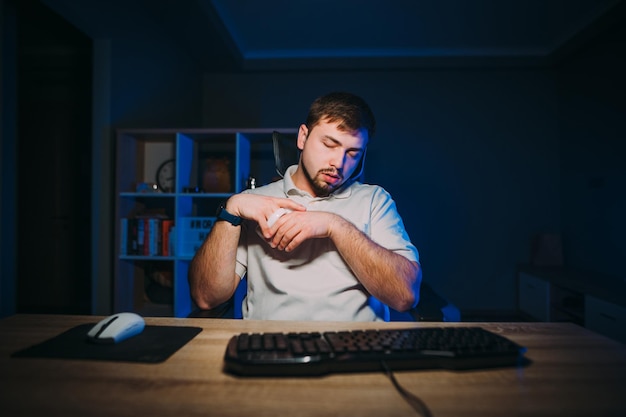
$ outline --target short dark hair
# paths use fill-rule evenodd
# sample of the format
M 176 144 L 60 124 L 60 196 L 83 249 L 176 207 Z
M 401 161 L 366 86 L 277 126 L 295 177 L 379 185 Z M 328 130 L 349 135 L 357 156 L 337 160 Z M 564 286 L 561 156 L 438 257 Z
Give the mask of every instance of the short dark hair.
M 374 137 L 376 126 L 375 118 L 368 104 L 360 97 L 350 93 L 344 92 L 333 92 L 319 97 L 311 104 L 305 124 L 310 130 L 324 119 L 330 122 L 339 122 L 339 129 L 353 132 L 363 127 L 367 130 L 369 138 Z

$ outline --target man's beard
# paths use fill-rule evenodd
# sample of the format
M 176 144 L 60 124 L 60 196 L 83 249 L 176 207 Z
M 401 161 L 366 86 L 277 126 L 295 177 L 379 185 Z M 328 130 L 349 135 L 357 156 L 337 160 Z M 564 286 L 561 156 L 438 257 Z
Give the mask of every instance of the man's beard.
M 331 168 L 327 168 L 319 170 L 313 178 L 305 167 L 302 163 L 302 168 L 306 178 L 311 186 L 316 196 L 321 197 L 326 197 L 335 190 L 340 187 L 343 183 L 343 177 L 342 173 Z M 339 176 L 340 180 L 336 185 L 331 185 L 321 179 L 321 174 L 328 174 L 332 175 Z

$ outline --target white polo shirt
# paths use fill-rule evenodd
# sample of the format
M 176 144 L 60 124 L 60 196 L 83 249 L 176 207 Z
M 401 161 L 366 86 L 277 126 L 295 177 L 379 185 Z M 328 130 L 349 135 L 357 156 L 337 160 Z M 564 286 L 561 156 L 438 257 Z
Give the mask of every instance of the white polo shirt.
M 330 239 L 309 239 L 290 253 L 271 248 L 267 242 L 258 235 L 256 222 L 244 221 L 237 253 L 236 274 L 241 277 L 247 274 L 248 286 L 247 295 L 243 302 L 242 309 L 244 319 L 284 320 L 357 321 L 371 321 L 383 319 L 381 311 L 376 312 L 371 305 L 370 296 L 341 257 Z M 349 221 L 378 244 L 413 261 L 419 262 L 418 251 L 410 241 L 392 198 L 382 187 L 355 182 L 345 185 L 328 197 L 316 198 L 305 192 L 296 188 L 291 177 L 297 166 L 291 166 L 286 172 L 284 179 L 262 187 L 244 191 L 251 193 L 277 197 L 287 197 L 307 207 L 309 211 L 325 211 L 337 214 Z

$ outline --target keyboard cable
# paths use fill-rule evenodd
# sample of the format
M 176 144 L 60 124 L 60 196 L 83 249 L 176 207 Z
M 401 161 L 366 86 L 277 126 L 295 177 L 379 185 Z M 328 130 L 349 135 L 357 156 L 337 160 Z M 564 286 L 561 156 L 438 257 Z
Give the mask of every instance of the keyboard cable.
M 391 369 L 388 366 L 385 361 L 381 361 L 381 364 L 387 376 L 391 381 L 396 389 L 409 405 L 423 417 L 433 417 L 433 416 L 427 405 L 419 397 L 405 389 L 397 380 Z

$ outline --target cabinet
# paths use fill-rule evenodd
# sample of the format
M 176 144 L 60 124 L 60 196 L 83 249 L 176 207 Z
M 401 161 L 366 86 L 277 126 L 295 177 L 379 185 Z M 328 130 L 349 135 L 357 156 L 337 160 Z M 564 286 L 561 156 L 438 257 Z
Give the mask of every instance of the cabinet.
M 296 133 L 296 129 L 124 129 L 117 132 L 116 169 L 115 247 L 114 290 L 114 311 L 133 311 L 144 315 L 186 317 L 194 307 L 190 297 L 187 276 L 189 264 L 198 246 L 212 225 L 217 207 L 222 201 L 246 188 L 251 176 L 259 186 L 277 179 L 271 133 L 276 130 L 282 133 Z M 163 165 L 161 186 L 158 186 L 157 173 Z
M 588 295 L 585 299 L 585 326 L 591 330 L 609 336 L 626 344 L 626 307 L 622 306 Z
M 537 320 L 544 321 L 550 321 L 550 288 L 549 283 L 526 273 L 520 273 L 519 278 L 518 293 L 519 309 L 525 314 Z
M 561 268 L 546 268 L 523 265 L 518 267 L 518 308 L 521 314 L 533 320 L 546 321 L 566 321 L 575 323 L 626 344 L 626 287 L 623 282 L 611 277 L 607 277 L 593 272 L 569 270 Z

